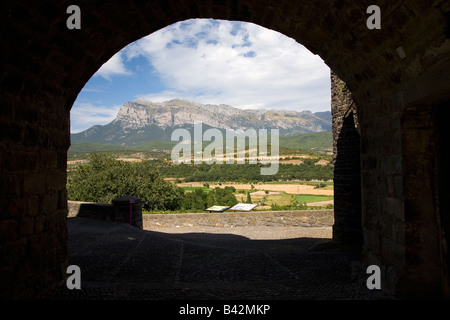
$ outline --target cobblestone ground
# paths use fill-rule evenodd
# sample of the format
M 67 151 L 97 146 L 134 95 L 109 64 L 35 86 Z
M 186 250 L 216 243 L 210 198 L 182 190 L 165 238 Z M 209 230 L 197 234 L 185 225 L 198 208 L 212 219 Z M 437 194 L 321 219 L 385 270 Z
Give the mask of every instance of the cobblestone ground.
M 69 238 L 69 265 L 78 265 L 81 270 L 81 290 L 68 290 L 65 285 L 42 297 L 42 299 L 81 299 L 85 300 L 138 299 L 176 300 L 180 299 L 199 300 L 242 300 L 253 299 L 258 300 L 341 299 L 377 299 L 381 297 L 370 291 L 352 276 L 352 262 L 360 259 L 358 254 L 335 247 L 329 238 L 304 238 L 268 240 L 252 239 L 236 234 L 204 233 L 169 233 L 141 230 L 128 225 L 80 218 L 69 218 L 68 222 Z

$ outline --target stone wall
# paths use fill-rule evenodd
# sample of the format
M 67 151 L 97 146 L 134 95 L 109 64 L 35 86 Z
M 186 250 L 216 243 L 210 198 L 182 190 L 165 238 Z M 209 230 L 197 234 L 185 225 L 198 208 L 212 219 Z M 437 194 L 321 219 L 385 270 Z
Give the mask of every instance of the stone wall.
M 361 202 L 360 135 L 358 129 L 358 124 L 357 109 L 350 92 L 345 82 L 340 79 L 335 73 L 331 72 L 331 100 L 333 139 L 334 173 L 334 199 L 335 221 L 333 228 L 333 239 L 338 242 L 357 247 L 362 247 Z
M 46 92 L 53 96 L 51 104 L 40 98 L 37 92 L 30 94 L 25 87 L 29 86 L 39 90 L 42 86 L 38 72 L 27 64 L 27 72 L 14 66 L 23 58 L 11 57 L 11 64 L 2 60 L 2 77 L 7 75 L 1 86 L 0 101 L 0 298 L 27 298 L 34 297 L 40 292 L 54 288 L 63 282 L 66 274 L 68 252 L 67 247 L 68 238 L 66 221 L 67 211 L 66 174 L 67 158 L 66 153 L 70 144 L 69 127 L 70 129 L 69 108 L 65 108 L 65 99 L 59 94 Z M 27 40 L 17 38 L 15 41 L 22 42 Z
M 298 211 L 263 211 L 241 212 L 203 213 L 171 214 L 147 214 L 143 215 L 144 226 L 149 227 L 188 227 L 197 226 L 220 227 L 255 226 L 302 226 L 306 227 L 329 226 L 333 225 L 333 210 L 302 210 Z
M 142 213 L 142 208 L 141 199 L 129 196 L 112 199 L 112 204 L 93 203 L 74 201 L 68 201 L 68 217 L 77 217 L 95 219 L 130 224 L 141 229 L 143 228 Z M 132 203 L 129 203 L 131 199 Z

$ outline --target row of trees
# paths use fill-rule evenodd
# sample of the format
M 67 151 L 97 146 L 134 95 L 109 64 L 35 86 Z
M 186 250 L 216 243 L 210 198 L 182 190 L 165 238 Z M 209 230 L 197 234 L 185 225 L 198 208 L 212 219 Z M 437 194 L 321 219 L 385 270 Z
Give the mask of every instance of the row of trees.
M 188 210 L 203 210 L 209 206 L 216 205 L 227 205 L 231 206 L 238 203 L 231 187 L 221 188 L 216 188 L 207 193 L 201 189 L 185 193 L 184 189 L 176 186 L 172 183 L 165 180 L 151 161 L 129 162 L 119 161 L 110 156 L 103 154 L 91 154 L 89 163 L 81 166 L 69 173 L 67 187 L 69 200 L 108 203 L 117 196 L 132 195 L 141 198 L 143 207 L 145 211 Z
M 176 165 L 169 163 L 162 164 L 158 167 L 162 175 L 179 178 L 185 178 L 185 182 L 206 181 L 237 181 L 241 182 L 256 181 L 291 180 L 297 179 L 302 180 L 329 180 L 333 179 L 333 167 L 330 165 L 317 165 L 315 159 L 306 159 L 303 164 L 296 165 L 292 164 L 280 164 L 278 171 L 275 175 L 261 175 L 261 164 L 215 164 L 209 165 L 204 163 L 199 165 L 194 165 L 182 164 Z

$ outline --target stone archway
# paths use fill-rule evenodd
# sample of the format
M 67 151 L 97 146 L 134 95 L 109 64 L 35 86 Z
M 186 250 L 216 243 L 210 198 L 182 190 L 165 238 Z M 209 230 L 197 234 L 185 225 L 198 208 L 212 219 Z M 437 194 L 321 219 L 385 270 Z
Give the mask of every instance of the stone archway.
M 116 52 L 129 43 L 177 21 L 193 18 L 208 18 L 247 21 L 278 31 L 297 40 L 314 53 L 319 54 L 351 91 L 357 110 L 361 141 L 361 202 L 365 263 L 381 265 L 383 272 L 383 286 L 402 296 L 441 296 L 449 290 L 444 281 L 448 274 L 441 251 L 449 252 L 443 239 L 448 239 L 448 235 L 438 237 L 436 231 L 446 232 L 447 227 L 438 228 L 436 216 L 447 222 L 447 207 L 435 201 L 440 194 L 432 177 L 437 179 L 432 167 L 436 152 L 427 147 L 436 129 L 429 111 L 433 105 L 440 105 L 450 98 L 449 60 L 450 44 L 449 2 L 442 0 L 429 1 L 407 0 L 396 4 L 385 1 L 379 3 L 382 13 L 381 30 L 369 30 L 366 25 L 368 2 L 347 0 L 303 2 L 282 1 L 218 0 L 203 1 L 159 0 L 145 3 L 129 0 L 112 3 L 108 2 L 78 1 L 81 12 L 81 29 L 69 30 L 66 25 L 68 2 L 46 0 L 41 2 L 17 1 L 2 1 L 0 27 L 3 41 L 0 56 L 2 63 L 0 102 L 0 209 L 0 287 L 2 297 L 15 298 L 33 297 L 54 287 L 64 280 L 67 261 L 66 153 L 70 143 L 69 111 L 79 91 L 96 70 Z

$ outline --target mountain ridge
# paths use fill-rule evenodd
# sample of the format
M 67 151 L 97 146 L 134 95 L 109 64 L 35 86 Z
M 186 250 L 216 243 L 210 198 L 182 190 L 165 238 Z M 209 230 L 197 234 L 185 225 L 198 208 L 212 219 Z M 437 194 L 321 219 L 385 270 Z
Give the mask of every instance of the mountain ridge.
M 280 136 L 327 131 L 331 131 L 331 111 L 313 113 L 307 110 L 301 112 L 284 110 L 240 109 L 224 104 L 216 105 L 200 103 L 182 99 L 176 99 L 156 103 L 148 100 L 140 99 L 124 104 L 113 121 L 105 125 L 95 125 L 79 133 L 71 134 L 71 141 L 75 143 L 82 142 L 113 144 L 124 146 L 134 146 L 154 140 L 170 141 L 172 131 L 178 128 L 185 128 L 191 131 L 195 122 L 202 122 L 204 130 L 211 128 L 217 128 L 223 130 L 231 129 L 235 130 L 240 129 L 244 130 L 251 129 L 280 129 Z

